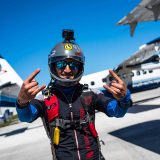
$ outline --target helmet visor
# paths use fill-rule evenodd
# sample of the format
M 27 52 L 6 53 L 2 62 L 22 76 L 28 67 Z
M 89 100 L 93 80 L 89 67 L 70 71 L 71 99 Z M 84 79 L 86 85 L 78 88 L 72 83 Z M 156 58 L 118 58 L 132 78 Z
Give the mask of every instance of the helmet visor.
M 67 64 L 71 70 L 78 70 L 80 65 L 80 62 L 76 61 L 68 61 L 63 60 L 59 61 L 55 63 L 55 67 L 60 70 L 64 70 L 66 68 Z
M 65 59 L 66 60 L 61 60 L 54 63 L 51 63 L 50 65 L 50 69 L 51 73 L 59 77 L 57 71 L 57 70 L 63 72 L 67 66 L 67 64 L 70 70 L 71 70 L 71 74 L 73 74 L 75 79 L 76 78 L 83 72 L 83 64 L 80 62 L 73 59 L 70 59 L 69 61 Z

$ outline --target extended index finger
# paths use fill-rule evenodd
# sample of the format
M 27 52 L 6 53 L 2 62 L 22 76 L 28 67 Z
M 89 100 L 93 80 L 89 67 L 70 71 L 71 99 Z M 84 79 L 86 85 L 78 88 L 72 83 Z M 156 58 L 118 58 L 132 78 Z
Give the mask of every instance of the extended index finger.
M 114 71 L 110 70 L 109 69 L 109 73 L 111 74 L 111 77 L 112 75 L 115 79 L 116 80 L 120 83 L 122 83 L 123 82 Z
M 40 69 L 37 69 L 33 72 L 32 72 L 26 80 L 26 82 L 31 82 L 40 71 Z

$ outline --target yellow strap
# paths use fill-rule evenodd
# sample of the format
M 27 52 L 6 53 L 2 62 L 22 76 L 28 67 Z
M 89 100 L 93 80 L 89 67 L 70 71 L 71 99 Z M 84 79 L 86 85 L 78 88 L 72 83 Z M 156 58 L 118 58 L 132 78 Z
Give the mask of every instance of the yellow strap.
M 60 136 L 60 130 L 57 126 L 54 130 L 54 139 L 53 140 L 54 144 L 58 145 L 59 144 Z

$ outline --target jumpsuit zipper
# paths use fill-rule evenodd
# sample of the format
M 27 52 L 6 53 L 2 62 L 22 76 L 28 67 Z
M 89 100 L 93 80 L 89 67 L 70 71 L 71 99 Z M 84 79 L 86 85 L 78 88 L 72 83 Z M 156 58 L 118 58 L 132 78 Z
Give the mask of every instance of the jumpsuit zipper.
M 77 134 L 77 132 L 74 128 L 74 135 L 76 143 L 77 152 L 78 160 L 81 160 L 80 151 L 79 150 L 79 146 Z M 69 101 L 63 92 L 62 92 L 58 89 L 63 95 L 67 101 L 69 105 L 70 110 L 72 108 L 72 104 L 73 103 L 69 103 L 72 102 L 72 99 L 74 94 L 76 90 L 77 89 L 74 90 L 70 100 L 71 101 L 69 102 Z M 73 118 L 73 113 L 74 112 L 70 111 L 71 121 L 75 120 Z
M 77 152 L 78 156 L 78 160 L 81 160 L 80 151 L 79 150 L 79 146 L 77 134 L 76 130 L 74 128 L 74 134 L 76 142 Z M 71 110 L 70 114 L 71 112 L 71 121 L 75 120 L 73 118 L 73 112 Z M 69 102 L 69 107 L 72 108 L 72 104 L 70 103 Z

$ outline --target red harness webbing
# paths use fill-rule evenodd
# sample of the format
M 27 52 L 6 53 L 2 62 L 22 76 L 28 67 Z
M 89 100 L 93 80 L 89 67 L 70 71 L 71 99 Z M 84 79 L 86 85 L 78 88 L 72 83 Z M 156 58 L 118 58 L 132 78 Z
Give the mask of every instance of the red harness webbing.
M 59 107 L 58 98 L 54 95 L 50 97 L 44 99 L 45 105 L 47 108 L 47 116 L 49 117 L 47 117 L 49 122 L 53 121 L 54 119 L 55 118 L 59 116 Z

